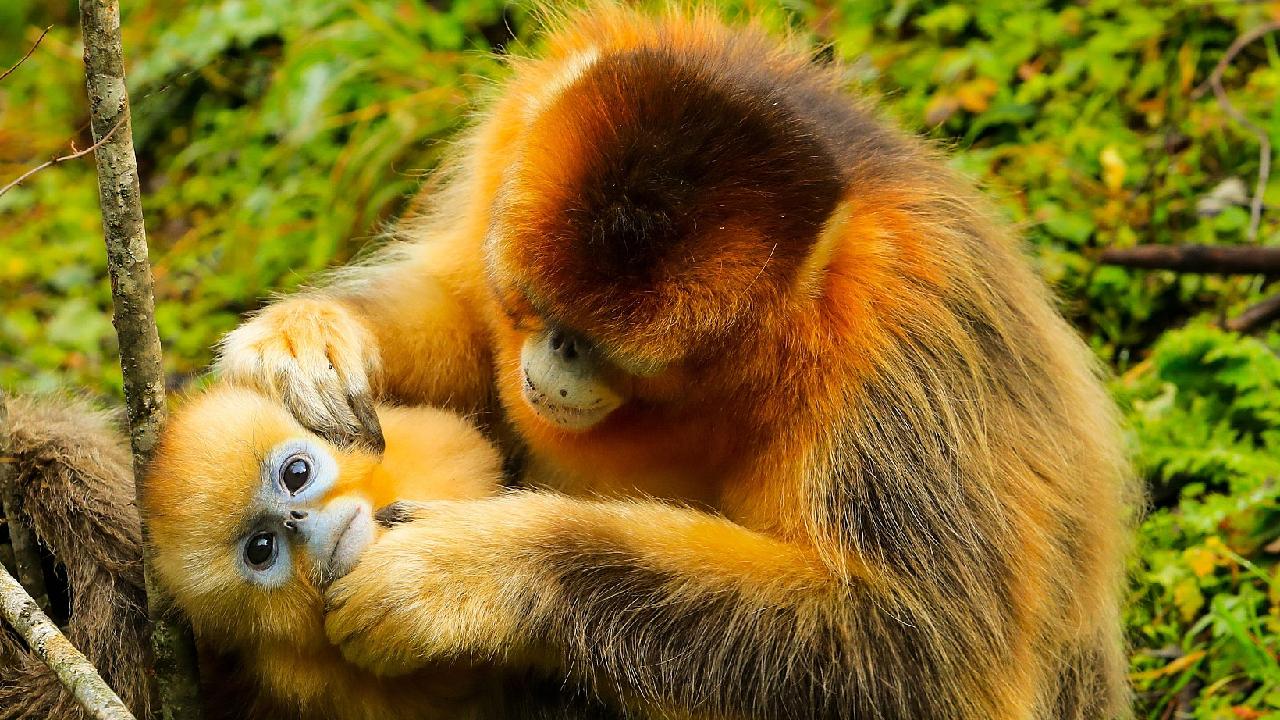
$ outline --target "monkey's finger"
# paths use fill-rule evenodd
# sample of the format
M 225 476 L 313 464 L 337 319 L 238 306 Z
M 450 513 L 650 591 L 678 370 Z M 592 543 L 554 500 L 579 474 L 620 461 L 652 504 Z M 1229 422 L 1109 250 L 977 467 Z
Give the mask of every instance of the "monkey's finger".
M 427 504 L 401 500 L 387 505 L 375 512 L 374 518 L 381 525 L 388 528 L 414 521 L 426 510 Z
M 358 423 L 359 433 L 358 441 L 375 452 L 382 453 L 385 449 L 385 441 L 380 422 L 376 412 L 372 397 L 368 393 L 359 395 L 347 395 L 347 402 Z
M 385 447 L 385 442 L 374 404 L 373 384 L 379 363 L 363 352 L 359 338 L 343 338 L 346 342 L 331 341 L 325 348 L 325 355 L 342 389 L 342 396 L 345 406 L 343 415 L 349 414 L 355 421 L 355 441 L 380 454 Z
M 288 410 L 304 427 L 320 435 L 330 442 L 340 447 L 348 446 L 357 438 L 359 425 L 354 414 L 346 402 L 345 395 L 336 373 L 330 368 L 327 360 L 304 356 L 276 368 L 275 377 L 278 393 Z

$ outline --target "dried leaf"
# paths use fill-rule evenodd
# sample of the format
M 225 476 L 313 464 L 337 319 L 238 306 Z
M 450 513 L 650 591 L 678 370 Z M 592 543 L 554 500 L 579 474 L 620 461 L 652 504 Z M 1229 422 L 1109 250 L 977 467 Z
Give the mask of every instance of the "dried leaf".
M 1102 168 L 1102 175 L 1105 186 L 1112 192 L 1116 192 L 1122 189 L 1127 172 L 1127 164 L 1120 155 L 1115 146 L 1108 146 L 1101 152 L 1099 157 Z

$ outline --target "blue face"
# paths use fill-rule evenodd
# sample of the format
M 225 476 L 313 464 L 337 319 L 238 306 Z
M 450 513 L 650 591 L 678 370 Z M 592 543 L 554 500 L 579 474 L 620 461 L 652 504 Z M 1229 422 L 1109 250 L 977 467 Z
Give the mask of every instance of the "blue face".
M 312 438 L 294 438 L 278 444 L 261 460 L 259 487 L 247 516 L 253 519 L 235 545 L 241 571 L 249 582 L 267 588 L 280 587 L 289 581 L 298 566 L 298 554 L 309 555 L 313 580 L 326 582 L 348 571 L 373 536 L 372 513 L 366 501 L 348 495 L 327 500 L 339 476 L 338 465 L 325 445 Z

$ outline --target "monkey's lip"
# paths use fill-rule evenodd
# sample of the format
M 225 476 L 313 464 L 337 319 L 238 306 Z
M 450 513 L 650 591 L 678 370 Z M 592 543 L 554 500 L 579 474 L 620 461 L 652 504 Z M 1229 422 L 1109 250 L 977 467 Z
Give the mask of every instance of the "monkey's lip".
M 572 431 L 584 431 L 598 424 L 616 408 L 616 404 L 605 402 L 602 398 L 589 406 L 583 407 L 556 402 L 546 393 L 537 388 L 529 377 L 525 375 L 522 389 L 525 402 L 540 418 L 562 429 Z
M 372 538 L 372 534 L 369 522 L 360 523 L 356 522 L 368 514 L 364 504 L 358 504 L 342 524 L 342 529 L 336 533 L 334 543 L 327 556 L 326 566 L 333 577 L 340 577 L 350 571 Z

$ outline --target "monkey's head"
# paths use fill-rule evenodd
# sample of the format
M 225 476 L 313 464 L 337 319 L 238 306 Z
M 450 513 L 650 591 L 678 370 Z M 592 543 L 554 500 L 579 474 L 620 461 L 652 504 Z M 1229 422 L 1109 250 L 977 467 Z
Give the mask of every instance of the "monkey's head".
M 629 402 L 661 403 L 674 387 L 690 388 L 690 371 L 733 352 L 737 338 L 784 312 L 812 270 L 822 234 L 843 192 L 843 179 L 820 131 L 792 110 L 797 98 L 767 93 L 765 84 L 735 70 L 732 58 L 643 47 L 599 56 L 589 52 L 562 63 L 542 94 L 526 98 L 521 129 L 503 150 L 511 158 L 502 180 L 487 245 L 488 277 L 500 309 L 500 358 L 522 369 L 503 393 L 523 396 L 529 411 L 559 429 L 584 432 Z
M 299 647 L 323 643 L 323 587 L 350 570 L 382 530 L 374 515 L 398 500 L 424 501 L 487 495 L 497 490 L 501 463 L 496 451 L 475 429 L 454 414 L 428 409 L 380 409 L 389 445 L 381 458 L 356 448 L 341 450 L 302 428 L 283 407 L 252 391 L 223 386 L 188 400 L 167 424 L 145 482 L 143 500 L 157 575 L 201 637 L 231 647 L 249 647 L 260 641 L 280 641 Z

